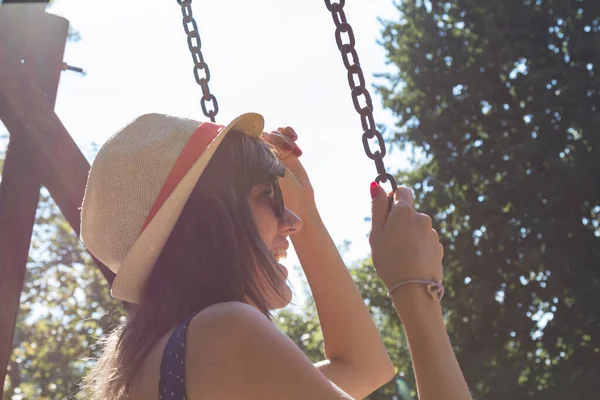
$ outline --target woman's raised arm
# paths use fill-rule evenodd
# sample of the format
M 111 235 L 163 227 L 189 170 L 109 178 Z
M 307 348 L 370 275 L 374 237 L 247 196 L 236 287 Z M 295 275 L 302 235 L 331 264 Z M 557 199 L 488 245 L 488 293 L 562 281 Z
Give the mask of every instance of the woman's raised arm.
M 282 162 L 286 167 L 286 175 L 280 182 L 286 205 L 304 220 L 303 229 L 290 237 L 307 278 L 316 306 L 323 335 L 326 359 L 316 364 L 317 368 L 329 379 L 347 393 L 356 398 L 363 398 L 391 380 L 394 374 L 394 367 L 387 353 L 375 324 L 318 212 L 314 199 L 314 193 L 306 172 L 298 157 L 301 152 L 293 148 L 296 135 L 291 128 L 280 128 L 278 132 L 267 133 L 264 138 L 279 148 Z
M 372 188 L 373 203 L 372 229 L 370 237 L 374 266 L 387 287 L 392 290 L 391 297 L 406 332 L 417 382 L 418 396 L 420 400 L 450 399 L 455 400 L 470 400 L 471 396 L 446 332 L 440 302 L 433 296 L 437 293 L 432 290 L 430 296 L 427 285 L 416 281 L 431 281 L 431 289 L 435 288 L 434 282 L 441 283 L 443 275 L 442 265 L 443 251 L 437 232 L 433 230 L 431 217 L 414 211 L 412 192 L 406 187 L 399 187 L 394 195 L 394 202 L 390 212 L 388 198 L 381 187 L 373 183 Z

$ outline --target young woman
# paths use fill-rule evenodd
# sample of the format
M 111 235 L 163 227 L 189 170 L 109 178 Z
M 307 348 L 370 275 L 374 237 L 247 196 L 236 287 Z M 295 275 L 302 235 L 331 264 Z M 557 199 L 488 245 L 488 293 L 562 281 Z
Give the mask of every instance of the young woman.
M 342 399 L 363 398 L 393 378 L 394 369 L 369 313 L 317 211 L 312 187 L 301 162 L 296 132 L 288 126 L 265 134 L 262 116 L 246 113 L 225 126 L 156 114 L 139 117 L 112 137 L 100 150 L 91 169 L 82 209 L 82 239 L 90 252 L 117 274 L 111 290 L 113 297 L 138 305 L 132 315 L 104 341 L 103 355 L 83 383 L 93 399 Z M 443 250 L 428 216 L 414 212 L 410 189 L 398 188 L 390 210 L 387 196 L 378 185 L 370 185 L 373 199 L 371 243 L 374 266 L 387 287 L 407 331 L 420 399 L 470 399 L 470 395 L 445 332 L 440 304 Z M 286 306 L 293 296 L 286 283 L 287 269 L 277 261 L 285 255 L 291 238 L 315 299 L 324 340 L 326 359 L 314 366 L 298 347 L 271 323 L 269 311 Z

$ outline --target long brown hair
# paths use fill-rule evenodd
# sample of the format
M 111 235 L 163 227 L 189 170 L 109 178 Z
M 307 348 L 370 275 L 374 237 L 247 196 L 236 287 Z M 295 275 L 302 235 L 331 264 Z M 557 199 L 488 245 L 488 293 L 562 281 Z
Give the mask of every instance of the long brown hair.
M 194 189 L 154 267 L 145 288 L 140 305 L 125 322 L 119 325 L 106 337 L 99 341 L 103 352 L 96 365 L 84 379 L 82 386 L 93 399 L 111 399 L 126 398 L 135 374 L 150 349 L 164 335 L 191 315 L 213 304 L 231 301 L 247 302 L 248 298 L 271 320 L 267 302 L 268 290 L 277 294 L 283 279 L 276 271 L 276 265 L 270 251 L 260 238 L 248 204 L 249 193 L 256 184 L 275 180 L 284 173 L 284 168 L 266 143 L 232 130 L 223 140 Z M 259 282 L 257 266 L 267 278 L 269 289 Z

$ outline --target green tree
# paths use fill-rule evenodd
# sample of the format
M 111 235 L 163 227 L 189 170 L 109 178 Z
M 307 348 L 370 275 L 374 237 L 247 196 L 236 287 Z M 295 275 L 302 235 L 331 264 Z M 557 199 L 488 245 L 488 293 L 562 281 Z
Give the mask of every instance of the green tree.
M 87 358 L 96 356 L 94 344 L 95 339 L 111 328 L 116 320 L 124 315 L 120 303 L 110 297 L 108 285 L 51 198 L 46 190 L 42 188 L 35 224 L 13 340 L 13 348 L 3 389 L 5 399 L 54 399 L 77 398 L 78 384 L 90 365 Z M 2 172 L 8 135 L 3 132 L 0 136 L 0 177 Z
M 415 146 L 415 171 L 400 174 L 399 180 L 413 188 L 421 211 L 433 215 L 446 250 L 445 265 L 448 327 L 462 367 L 476 399 L 557 399 L 594 397 L 600 377 L 600 229 L 600 94 L 600 3 L 596 0 L 479 0 L 431 1 L 398 1 L 399 21 L 383 21 L 382 44 L 397 72 L 383 75 L 384 82 L 377 87 L 386 105 L 398 118 L 397 127 L 389 136 L 393 147 Z
M 87 358 L 96 356 L 93 344 L 98 337 L 110 329 L 117 319 L 124 316 L 120 303 L 110 297 L 107 283 L 46 191 L 42 190 L 35 225 L 13 342 L 13 352 L 9 363 L 4 395 L 6 399 L 52 399 L 77 398 L 78 384 L 90 365 Z

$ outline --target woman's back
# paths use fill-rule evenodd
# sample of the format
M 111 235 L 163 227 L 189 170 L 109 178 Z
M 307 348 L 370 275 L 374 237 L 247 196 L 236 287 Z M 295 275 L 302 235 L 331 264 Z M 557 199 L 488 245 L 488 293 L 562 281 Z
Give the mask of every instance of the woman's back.
M 166 334 L 154 345 L 137 372 L 133 381 L 130 396 L 131 400 L 145 399 L 152 400 L 158 400 L 159 386 L 159 374 L 162 356 L 168 340 L 171 335 L 175 330 L 175 327 Z
M 210 357 L 214 354 L 211 350 L 219 346 L 218 342 L 220 335 L 215 332 L 220 327 L 214 324 L 216 315 L 226 315 L 228 306 L 225 302 L 210 307 L 196 314 L 192 315 L 178 326 L 169 330 L 153 347 L 143 362 L 135 376 L 130 396 L 132 400 L 143 399 L 184 399 L 190 393 L 189 399 L 210 397 L 211 383 L 220 379 L 210 367 L 213 362 Z

